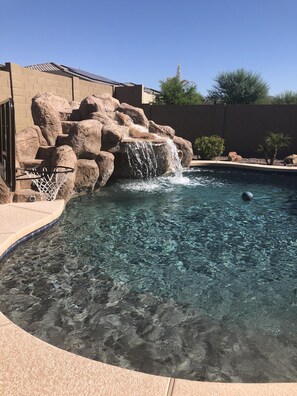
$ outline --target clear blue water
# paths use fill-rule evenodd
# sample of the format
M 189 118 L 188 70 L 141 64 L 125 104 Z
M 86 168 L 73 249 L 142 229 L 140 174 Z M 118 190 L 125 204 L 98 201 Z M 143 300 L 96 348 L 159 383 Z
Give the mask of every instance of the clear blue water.
M 199 380 L 235 382 L 297 381 L 297 226 L 297 177 L 203 169 L 185 172 L 183 177 L 160 178 L 149 181 L 120 181 L 92 196 L 78 198 L 70 202 L 59 224 L 44 234 L 20 247 L 0 264 L 0 310 L 23 328 L 44 340 L 67 350 L 104 362 L 151 373 Z M 255 198 L 250 202 L 245 202 L 240 198 L 243 191 L 251 191 Z

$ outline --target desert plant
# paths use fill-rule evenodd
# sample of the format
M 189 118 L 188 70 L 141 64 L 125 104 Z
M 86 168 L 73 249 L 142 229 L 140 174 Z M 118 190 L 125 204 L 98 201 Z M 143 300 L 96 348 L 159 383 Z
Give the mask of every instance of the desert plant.
M 201 159 L 211 160 L 219 156 L 223 153 L 225 147 L 224 143 L 224 139 L 219 136 L 215 135 L 211 135 L 213 136 L 205 136 L 199 137 L 195 140 L 194 145 L 194 147 L 198 155 Z
M 271 103 L 274 104 L 297 104 L 297 90 L 296 92 L 292 91 L 284 91 L 283 93 L 279 94 L 272 98 Z
M 209 99 L 222 103 L 233 104 L 250 104 L 263 102 L 267 98 L 269 85 L 265 82 L 264 82 L 260 75 L 244 69 L 239 69 L 231 72 L 222 72 L 214 79 L 215 83 L 212 89 L 208 91 Z
M 280 133 L 269 132 L 267 136 L 265 137 L 263 145 L 259 145 L 258 150 L 260 153 L 264 155 L 265 160 L 268 165 L 273 165 L 273 164 L 275 160 L 279 149 L 289 146 L 291 140 L 289 136 L 284 134 Z

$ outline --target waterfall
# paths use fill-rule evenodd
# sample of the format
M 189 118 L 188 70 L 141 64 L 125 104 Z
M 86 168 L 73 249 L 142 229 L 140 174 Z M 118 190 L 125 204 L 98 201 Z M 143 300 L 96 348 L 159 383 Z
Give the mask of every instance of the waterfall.
M 129 166 L 132 173 L 133 177 L 146 179 L 156 177 L 157 175 L 157 169 L 158 165 L 153 144 L 152 142 L 146 141 L 132 141 L 124 147 L 127 155 Z
M 183 168 L 181 164 L 181 160 L 179 157 L 177 148 L 173 141 L 174 140 L 168 139 L 166 143 L 167 151 L 168 155 L 169 171 L 180 176 L 182 175 Z
M 165 141 L 160 142 L 156 141 L 148 141 L 140 140 L 130 141 L 125 144 L 125 150 L 130 170 L 130 175 L 133 178 L 149 179 L 168 173 L 180 175 L 182 174 L 182 167 L 176 146 L 170 138 Z

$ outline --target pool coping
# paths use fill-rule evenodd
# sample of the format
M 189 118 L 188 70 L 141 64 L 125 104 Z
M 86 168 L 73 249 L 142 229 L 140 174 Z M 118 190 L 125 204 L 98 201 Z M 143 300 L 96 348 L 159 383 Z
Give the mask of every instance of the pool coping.
M 272 173 L 297 174 L 297 167 L 285 166 L 280 166 L 260 164 L 253 164 L 241 162 L 224 161 L 212 160 L 193 160 L 190 165 L 190 167 L 217 167 L 226 168 L 241 169 L 253 171 L 268 172 Z
M 276 383 L 254 384 L 205 382 L 185 380 L 176 378 L 156 376 L 129 370 L 94 361 L 62 350 L 40 340 L 21 329 L 0 313 L 0 349 L 1 353 L 0 368 L 0 385 L 1 395 L 71 395 L 146 396 L 185 396 L 189 395 L 214 396 L 251 396 L 287 396 L 297 395 L 297 383 Z M 57 222 L 63 212 L 65 205 L 64 200 L 50 202 L 16 203 L 0 205 L 0 259 L 19 244 L 24 241 L 43 231 Z

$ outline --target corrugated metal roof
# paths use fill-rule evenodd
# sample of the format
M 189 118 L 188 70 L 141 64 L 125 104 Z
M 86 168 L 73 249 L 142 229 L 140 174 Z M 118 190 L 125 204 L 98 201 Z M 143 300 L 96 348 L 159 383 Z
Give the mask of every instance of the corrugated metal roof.
M 112 80 L 107 78 L 103 76 L 98 75 L 79 69 L 71 67 L 64 65 L 60 65 L 53 62 L 46 63 L 38 64 L 26 66 L 24 67 L 27 68 L 44 72 L 53 72 L 62 71 L 91 82 L 99 82 L 107 84 L 116 85 L 133 86 L 136 84 L 131 82 L 127 83 L 123 83 Z M 150 88 L 144 87 L 145 91 L 149 93 L 158 93 L 159 91 Z
M 78 77 L 88 81 L 96 82 L 100 82 L 113 85 L 125 85 L 121 83 L 107 78 L 102 76 L 87 72 L 83 70 L 71 67 L 64 65 L 59 65 L 52 62 L 47 62 L 49 63 L 38 64 L 26 66 L 24 67 L 34 70 L 36 70 L 44 72 L 49 72 L 62 71 Z
M 53 71 L 59 71 L 61 70 L 56 64 L 52 63 L 44 63 L 40 64 L 36 64 L 34 65 L 25 66 L 25 68 L 30 68 L 28 69 L 36 70 L 44 72 Z

